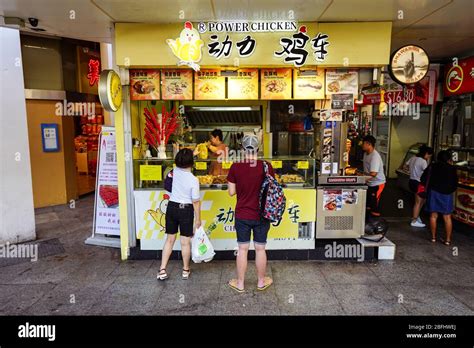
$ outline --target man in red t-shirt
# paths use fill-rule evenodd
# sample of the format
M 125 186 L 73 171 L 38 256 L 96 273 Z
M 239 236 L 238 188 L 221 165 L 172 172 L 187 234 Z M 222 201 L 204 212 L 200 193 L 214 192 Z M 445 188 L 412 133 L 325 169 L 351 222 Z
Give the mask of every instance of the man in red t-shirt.
M 248 261 L 247 259 L 252 230 L 256 257 L 256 264 L 258 280 L 257 289 L 264 290 L 272 284 L 272 278 L 265 277 L 267 262 L 265 247 L 267 240 L 267 236 L 270 226 L 270 221 L 262 219 L 260 212 L 259 199 L 261 187 L 265 177 L 263 162 L 257 159 L 259 141 L 257 137 L 253 135 L 243 137 L 242 144 L 246 159 L 242 162 L 237 162 L 232 165 L 228 174 L 228 191 L 230 196 L 237 195 L 237 202 L 235 210 L 235 227 L 239 249 L 237 257 L 237 279 L 232 279 L 229 283 L 230 287 L 239 292 L 244 292 L 244 280 Z M 270 164 L 267 162 L 269 173 L 274 177 L 274 171 Z

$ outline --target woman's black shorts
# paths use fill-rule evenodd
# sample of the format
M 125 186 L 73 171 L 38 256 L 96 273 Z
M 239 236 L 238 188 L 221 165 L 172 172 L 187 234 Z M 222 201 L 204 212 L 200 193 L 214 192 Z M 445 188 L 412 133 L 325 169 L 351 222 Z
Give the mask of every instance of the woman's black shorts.
M 166 225 L 165 229 L 167 234 L 175 234 L 179 231 L 182 236 L 189 237 L 193 237 L 194 215 L 194 209 L 192 204 L 182 204 L 170 201 L 169 200 L 166 212 Z

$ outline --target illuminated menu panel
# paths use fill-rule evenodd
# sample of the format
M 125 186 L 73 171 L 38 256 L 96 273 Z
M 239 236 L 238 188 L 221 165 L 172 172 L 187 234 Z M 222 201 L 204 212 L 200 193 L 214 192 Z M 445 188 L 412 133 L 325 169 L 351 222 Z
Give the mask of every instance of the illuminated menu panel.
M 278 68 L 276 69 L 261 69 L 260 73 L 261 75 L 261 99 L 264 100 L 292 99 L 292 69 L 286 68 Z
M 193 74 L 192 70 L 174 69 L 165 69 L 161 71 L 162 89 L 162 100 L 192 100 L 193 95 L 192 94 L 193 81 L 192 80 Z
M 228 76 L 228 99 L 245 100 L 258 100 L 258 69 L 239 69 L 237 72 L 237 76 Z
M 204 69 L 195 73 L 195 81 L 194 96 L 196 100 L 225 100 L 225 77 L 221 75 L 220 70 L 216 69 Z
M 154 69 L 135 69 L 130 71 L 130 96 L 131 100 L 156 100 L 160 99 L 160 70 Z

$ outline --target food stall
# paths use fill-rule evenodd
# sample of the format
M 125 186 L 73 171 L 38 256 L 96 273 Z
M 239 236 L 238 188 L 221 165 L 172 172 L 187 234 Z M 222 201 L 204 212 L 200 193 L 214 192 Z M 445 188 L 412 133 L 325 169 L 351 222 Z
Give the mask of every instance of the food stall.
M 180 147 L 196 148 L 209 139 L 209 132 L 216 127 L 223 131 L 225 144 L 232 150 L 238 150 L 242 134 L 251 133 L 259 135 L 261 146 L 260 158 L 270 162 L 284 187 L 287 205 L 282 221 L 273 225 L 269 233 L 268 249 L 273 250 L 310 250 L 315 248 L 317 199 L 316 189 L 320 159 L 305 156 L 272 156 L 271 103 L 275 101 L 307 100 L 315 102 L 315 109 L 322 109 L 316 101 L 326 99 L 326 89 L 323 84 L 327 68 L 332 68 L 330 91 L 336 94 L 355 88 L 350 78 L 357 75 L 357 68 L 382 66 L 388 63 L 390 48 L 391 22 L 363 23 L 298 23 L 290 20 L 276 31 L 262 22 L 232 22 L 233 29 L 227 32 L 220 22 L 161 24 L 117 23 L 115 27 L 116 60 L 120 68 L 123 90 L 123 104 L 116 113 L 116 119 L 122 258 L 137 257 L 148 251 L 156 252 L 162 248 L 164 237 L 164 215 L 169 194 L 164 190 L 163 179 L 173 167 L 173 156 Z M 203 206 L 202 220 L 216 251 L 234 250 L 237 246 L 233 225 L 235 200 L 227 195 L 225 177 L 210 173 L 210 168 L 216 165 L 216 158 L 197 158 L 193 170 L 200 180 Z M 355 45 L 367 48 L 355 51 L 344 43 L 349 40 Z M 217 163 L 227 170 L 235 159 Z M 354 199 L 354 195 L 347 198 L 347 204 Z M 364 38 L 368 35 L 372 36 L 370 42 Z M 161 131 L 153 134 L 152 129 Z M 297 48 L 301 43 L 304 49 Z
M 474 139 L 473 135 L 474 127 L 473 109 L 474 105 L 474 80 L 472 73 L 474 66 L 474 56 L 459 60 L 458 64 L 449 64 L 444 67 L 444 81 L 443 85 L 445 97 L 437 120 L 438 127 L 435 133 L 435 151 L 448 150 L 452 153 L 452 158 L 457 168 L 458 180 L 458 187 L 455 193 L 455 209 L 453 215 L 454 219 L 470 226 L 474 226 Z

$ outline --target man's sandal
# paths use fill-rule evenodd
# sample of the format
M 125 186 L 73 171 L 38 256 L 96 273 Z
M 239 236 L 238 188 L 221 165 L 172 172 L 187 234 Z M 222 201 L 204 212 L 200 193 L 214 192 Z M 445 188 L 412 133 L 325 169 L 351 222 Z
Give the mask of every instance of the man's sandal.
M 259 291 L 263 291 L 265 290 L 273 284 L 273 280 L 269 277 L 265 277 L 264 280 L 264 285 L 261 287 L 257 287 L 258 292 Z
M 237 283 L 237 279 L 231 279 L 228 284 L 231 288 L 239 293 L 242 293 L 246 290 L 239 288 L 238 289 Z
M 191 272 L 189 271 L 191 270 L 187 270 L 183 269 L 182 274 L 182 279 L 186 280 L 189 279 L 189 276 Z
M 157 276 L 157 280 L 159 280 L 163 281 L 167 279 L 168 279 L 168 275 L 167 274 L 166 269 L 160 269 L 160 270 Z

